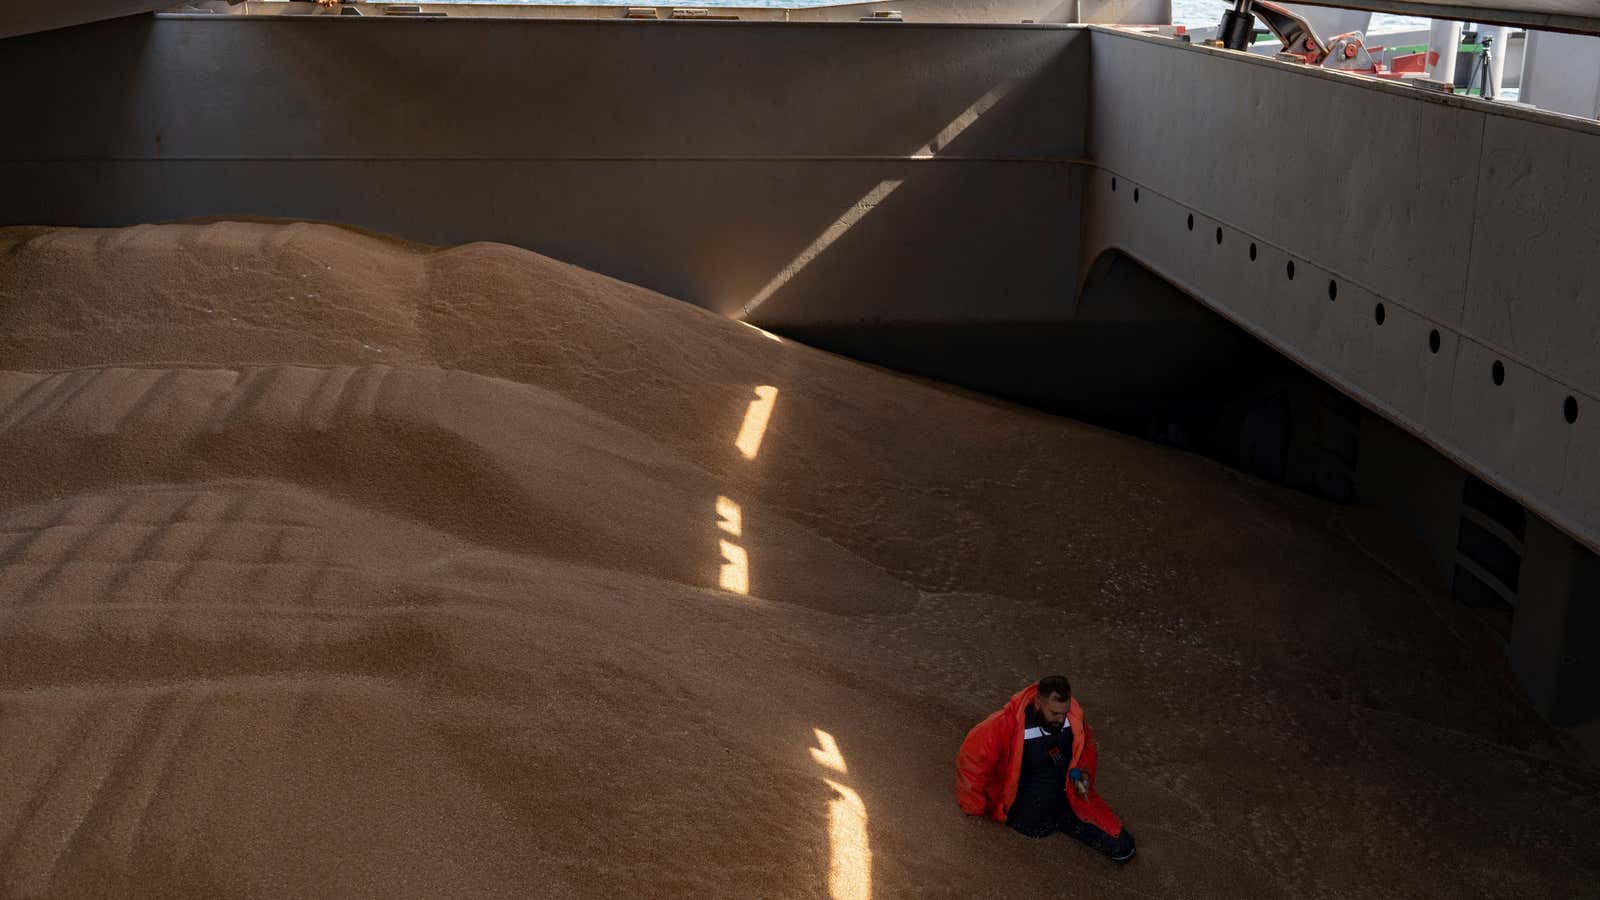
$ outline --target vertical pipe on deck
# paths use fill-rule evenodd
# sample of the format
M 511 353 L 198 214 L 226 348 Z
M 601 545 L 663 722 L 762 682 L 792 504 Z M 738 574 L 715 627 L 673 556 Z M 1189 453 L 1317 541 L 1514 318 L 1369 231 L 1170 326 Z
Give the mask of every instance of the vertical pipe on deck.
M 1457 58 L 1461 37 L 1461 22 L 1433 18 L 1430 32 L 1429 47 L 1430 55 L 1437 53 L 1437 60 L 1429 69 L 1429 78 L 1453 84 Z

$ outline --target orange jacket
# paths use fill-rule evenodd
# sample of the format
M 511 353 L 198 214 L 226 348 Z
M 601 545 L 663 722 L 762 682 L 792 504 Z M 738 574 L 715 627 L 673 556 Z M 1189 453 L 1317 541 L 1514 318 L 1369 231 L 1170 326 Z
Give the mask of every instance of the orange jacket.
M 958 803 L 964 812 L 971 815 L 987 814 L 996 821 L 1005 822 L 1017 793 L 1023 754 L 1025 711 L 1037 693 L 1037 686 L 1031 685 L 1017 694 L 1000 710 L 987 717 L 969 732 L 958 753 L 956 791 Z M 1122 823 L 1095 789 L 1097 755 L 1091 731 L 1084 722 L 1082 710 L 1076 700 L 1071 699 L 1067 716 L 1074 737 L 1070 766 L 1084 771 L 1089 784 L 1088 799 L 1080 797 L 1070 782 L 1064 787 L 1070 807 L 1079 820 L 1092 824 L 1114 837 L 1121 833 Z

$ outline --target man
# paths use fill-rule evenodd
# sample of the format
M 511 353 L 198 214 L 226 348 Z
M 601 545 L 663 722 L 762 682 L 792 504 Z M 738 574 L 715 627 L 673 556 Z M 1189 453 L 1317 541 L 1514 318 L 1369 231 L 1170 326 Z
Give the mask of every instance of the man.
M 1042 837 L 1060 831 L 1098 850 L 1120 864 L 1130 860 L 1136 851 L 1133 837 L 1094 788 L 1098 753 L 1067 678 L 1056 674 L 1027 687 L 970 731 L 958 752 L 956 792 L 960 808 L 969 815 L 986 815 L 1032 837 Z

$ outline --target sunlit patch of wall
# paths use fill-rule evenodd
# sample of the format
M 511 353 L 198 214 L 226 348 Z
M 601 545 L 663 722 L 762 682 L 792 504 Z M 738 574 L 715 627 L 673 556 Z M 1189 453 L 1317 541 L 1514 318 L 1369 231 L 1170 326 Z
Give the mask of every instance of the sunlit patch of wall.
M 815 239 L 772 277 L 739 311 L 738 318 L 748 317 L 758 308 L 899 189 L 904 184 L 904 179 L 886 179 L 879 182 L 840 215 Z M 992 87 L 909 155 L 906 159 L 924 161 L 936 159 L 938 154 L 1006 96 L 1016 85 L 1017 79 L 1008 79 Z

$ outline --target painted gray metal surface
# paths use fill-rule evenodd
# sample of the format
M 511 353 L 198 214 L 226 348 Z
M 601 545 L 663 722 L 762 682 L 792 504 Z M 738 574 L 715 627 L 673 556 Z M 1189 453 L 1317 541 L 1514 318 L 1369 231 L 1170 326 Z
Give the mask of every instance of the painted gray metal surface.
M 53 66 L 59 76 L 20 96 L 10 115 L 12 138 L 0 147 L 0 221 L 112 225 L 195 216 L 250 214 L 341 220 L 440 243 L 495 239 L 538 250 L 732 314 L 755 298 L 821 234 L 889 181 L 899 186 L 803 270 L 768 292 L 770 314 L 844 304 L 837 283 L 853 285 L 861 298 L 842 314 L 970 315 L 964 304 L 977 290 L 1001 293 L 1020 309 L 1047 309 L 1074 280 L 1078 203 L 1069 169 L 1052 161 L 1081 156 L 1087 115 L 1087 33 L 1065 28 L 694 23 L 315 19 L 147 18 L 15 39 L 0 54 L 0 71 L 8 80 Z M 61 69 L 68 55 L 85 63 Z
M 719 4 L 712 8 L 690 5 L 721 17 L 770 22 L 856 22 L 877 12 L 896 11 L 905 22 L 958 24 L 1031 23 L 1069 23 L 1077 21 L 1078 0 L 884 0 L 880 2 L 844 3 L 794 8 L 775 6 L 759 7 Z M 655 19 L 665 20 L 680 16 L 685 4 L 658 3 L 543 5 L 444 2 L 411 4 L 423 12 L 458 18 L 614 19 L 630 18 L 630 10 L 651 10 Z M 355 6 L 364 16 L 384 16 L 386 4 L 361 2 L 326 9 L 306 0 L 246 0 L 234 4 L 223 0 L 192 0 L 170 11 L 176 13 L 201 10 L 237 16 L 340 16 L 346 6 Z M 1168 0 L 1084 0 L 1088 3 L 1143 3 L 1169 10 Z
M 1293 4 L 1282 4 L 1287 9 L 1305 18 L 1321 38 L 1325 41 L 1335 36 L 1354 31 L 1360 31 L 1364 34 L 1370 31 L 1371 11 Z
M 1600 545 L 1600 287 L 1586 275 L 1600 235 L 1589 214 L 1600 188 L 1600 128 L 1463 101 L 1439 101 L 1398 88 L 1097 29 L 1092 53 L 1094 109 L 1089 150 L 1099 169 L 1087 184 L 1084 259 L 1118 247 L 1592 547 Z M 1562 406 L 1570 395 L 1578 405 L 1578 421 L 1568 424 Z M 1304 130 L 1294 129 L 1294 113 L 1309 112 Z M 1496 362 L 1504 368 L 1503 385 L 1490 377 Z M 1441 336 L 1437 354 L 1428 349 L 1433 330 Z
M 1595 644 L 1600 624 L 1600 557 L 1583 551 L 1566 536 L 1536 519 L 1529 521 L 1522 566 L 1525 581 L 1521 593 L 1538 597 L 1539 603 L 1518 603 L 1508 650 L 1512 668 L 1527 689 L 1540 713 L 1556 724 L 1567 726 L 1592 721 L 1600 712 L 1600 658 Z
M 1031 21 L 1101 24 L 1165 24 L 1171 22 L 1171 0 L 888 0 L 872 4 L 840 4 L 794 8 L 770 7 L 719 8 L 718 14 L 733 14 L 741 18 L 774 21 L 856 21 L 864 8 L 902 11 L 906 21 L 980 23 Z M 1514 25 L 1548 30 L 1600 33 L 1600 7 L 1590 0 L 1343 0 L 1337 3 L 1308 3 L 1300 5 L 1325 7 L 1333 17 L 1343 17 L 1343 10 L 1377 11 L 1493 24 Z M 422 10 L 463 17 L 617 18 L 625 15 L 625 5 L 538 6 L 522 4 L 465 3 L 421 3 Z M 249 0 L 229 7 L 224 0 L 190 0 L 186 7 L 200 5 L 226 8 L 229 12 L 256 15 L 338 14 L 333 10 L 317 10 L 313 3 Z M 382 15 L 383 3 L 363 4 L 368 13 Z M 674 7 L 662 6 L 659 16 L 666 19 Z M 1217 7 L 1219 19 L 1223 5 Z
M 1545 109 L 1592 119 L 1600 117 L 1600 38 L 1589 36 L 1533 32 L 1527 36 L 1519 100 Z
M 906 25 L 880 32 L 857 26 L 781 24 L 374 19 L 146 19 L 97 25 L 94 34 L 37 35 L 12 42 L 1 61 L 10 77 L 76 54 L 85 64 L 37 84 L 13 112 L 4 158 L 213 159 L 217 158 L 578 159 L 908 157 L 994 85 L 1014 80 L 1019 87 L 946 153 L 966 158 L 1056 156 L 1081 152 L 1084 85 L 1071 85 L 1056 59 L 1067 45 L 1086 38 L 1079 30 L 1047 28 L 948 28 Z M 1056 118 L 1033 114 L 1050 106 L 1063 110 Z
M 68 2 L 24 2 L 13 0 L 0 5 L 0 38 L 74 26 L 85 23 L 165 9 L 174 5 L 173 0 L 72 0 Z
M 1358 9 L 1402 15 L 1445 19 L 1482 24 L 1514 26 L 1541 30 L 1592 34 L 1600 32 L 1600 7 L 1590 0 L 1555 0 L 1549 3 L 1538 0 L 1447 0 L 1443 3 L 1426 0 L 1361 0 L 1333 3 L 1302 0 L 1303 5 L 1311 5 Z
M 911 22 L 1079 22 L 1113 24 L 1153 24 L 1171 22 L 1170 0 L 1083 0 L 1081 13 L 1076 0 L 900 0 L 873 4 L 843 4 L 787 10 L 771 8 L 746 10 L 745 18 L 775 18 L 798 21 L 850 21 L 876 10 L 900 9 Z M 1314 4 L 1561 31 L 1600 33 L 1600 7 L 1591 0 L 1452 0 L 1438 3 L 1422 0 L 1345 0 L 1338 4 Z M 172 0 L 77 0 L 70 2 L 9 3 L 0 8 L 0 38 L 65 27 L 109 18 L 185 6 Z M 448 11 L 457 17 L 511 15 L 570 18 L 611 18 L 623 14 L 622 6 L 508 7 L 489 4 L 461 4 Z M 249 13 L 309 10 L 310 4 L 253 2 L 237 4 Z

